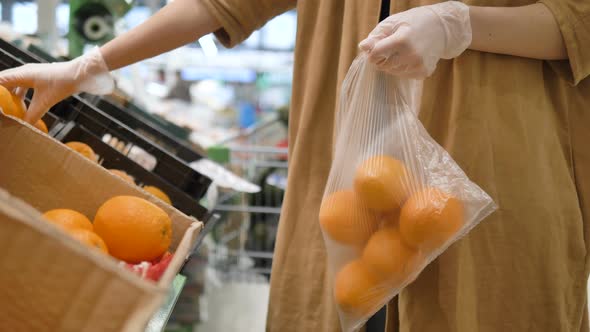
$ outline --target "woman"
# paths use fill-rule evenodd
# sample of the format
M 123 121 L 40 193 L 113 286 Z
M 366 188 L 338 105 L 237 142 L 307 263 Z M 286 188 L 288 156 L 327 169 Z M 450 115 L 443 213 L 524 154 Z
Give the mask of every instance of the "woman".
M 588 211 L 590 153 L 584 148 L 590 137 L 584 126 L 590 118 L 583 105 L 589 105 L 590 41 L 590 2 L 571 0 L 478 0 L 432 4 L 437 1 L 397 0 L 391 2 L 392 16 L 386 19 L 366 38 L 379 21 L 380 0 L 176 0 L 141 26 L 77 60 L 60 64 L 26 66 L 0 73 L 0 85 L 37 89 L 26 119 L 34 123 L 51 105 L 68 95 L 82 90 L 102 94 L 110 89 L 107 72 L 178 47 L 212 31 L 226 46 L 235 46 L 272 17 L 297 6 L 298 24 L 290 132 L 290 174 L 274 259 L 267 330 L 272 331 L 339 331 L 339 325 L 326 271 L 325 252 L 317 220 L 319 205 L 330 166 L 331 139 L 339 87 L 360 46 L 381 69 L 396 75 L 425 78 L 420 117 L 432 136 L 449 151 L 468 175 L 494 197 L 501 209 L 430 265 L 415 282 L 399 295 L 399 309 L 390 305 L 388 331 L 482 332 L 511 331 L 588 331 L 586 284 L 588 273 L 587 244 L 589 240 Z

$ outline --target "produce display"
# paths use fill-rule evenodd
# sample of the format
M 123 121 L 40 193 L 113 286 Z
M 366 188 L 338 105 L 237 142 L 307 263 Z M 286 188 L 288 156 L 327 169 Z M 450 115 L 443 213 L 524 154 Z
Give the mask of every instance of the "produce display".
M 86 216 L 76 211 L 69 209 L 53 209 L 44 213 L 43 217 L 47 222 L 56 226 L 72 238 L 89 247 L 120 260 L 123 266 L 145 278 L 156 281 L 161 277 L 172 258 L 172 254 L 168 251 L 170 246 L 172 233 L 172 224 L 168 215 L 156 205 L 146 200 L 137 197 L 127 196 L 118 196 L 104 203 L 97 212 L 93 222 Z M 0 107 L 5 115 L 11 116 L 23 120 L 26 110 L 23 100 L 0 85 Z M 89 145 L 82 142 L 72 141 L 64 144 L 93 162 L 98 162 L 98 156 Z M 150 192 L 170 205 L 170 200 L 166 194 L 156 187 L 147 187 L 146 191 Z M 134 179 L 124 171 L 118 170 L 109 170 L 126 181 L 135 184 Z M 48 129 L 44 121 L 40 120 L 35 124 L 36 128 L 47 134 Z
M 54 209 L 44 213 L 43 218 L 49 223 L 54 225 L 79 242 L 121 261 L 121 265 L 136 273 L 142 277 L 155 281 L 159 280 L 172 258 L 172 254 L 169 252 L 172 235 L 172 223 L 167 213 L 154 204 L 141 198 L 132 196 L 116 196 L 105 202 L 97 211 L 92 223 L 88 217 L 76 211 L 69 209 Z
M 26 107 L 24 101 L 4 87 L 0 85 L 0 107 L 5 114 L 6 115 L 15 117 L 23 120 L 26 111 Z M 76 141 L 72 141 L 64 144 L 88 159 L 94 162 L 98 162 L 99 157 L 89 145 L 85 143 Z M 172 205 L 172 202 L 169 196 L 159 188 L 155 186 L 146 185 L 141 188 L 170 205 Z M 111 173 L 116 175 L 128 183 L 135 184 L 135 179 L 124 171 L 115 169 L 108 169 Z M 43 120 L 38 120 L 34 126 L 46 134 L 48 134 L 48 130 L 47 126 Z
M 191 244 L 202 227 L 201 223 L 159 203 L 153 204 L 154 198 L 133 189 L 80 158 L 71 155 L 72 150 L 108 169 L 125 181 L 143 187 L 154 196 L 171 205 L 171 196 L 179 210 L 200 219 L 205 217 L 207 211 L 197 203 L 211 181 L 175 158 L 175 153 L 163 150 L 150 141 L 105 115 L 79 96 L 68 98 L 54 107 L 40 120 L 32 126 L 24 124 L 26 107 L 18 92 L 0 87 L 0 122 L 4 139 L 14 143 L 14 149 L 4 149 L 3 183 L 0 192 L 4 204 L 1 209 L 2 228 L 20 236 L 2 240 L 6 248 L 11 248 L 4 259 L 10 271 L 3 280 L 5 297 L 20 300 L 3 307 L 10 319 L 2 321 L 3 330 L 61 330 L 66 327 L 72 330 L 110 330 L 117 327 L 143 326 L 163 296 L 162 290 L 168 286 L 173 273 L 179 269 L 180 259 L 188 256 Z M 124 138 L 118 145 L 125 145 L 123 150 L 111 149 L 104 140 L 107 134 Z M 3 69 L 19 66 L 20 59 L 4 52 Z M 126 270 L 159 284 L 148 287 L 138 278 L 130 278 Z M 45 212 L 42 219 L 36 218 L 35 207 Z M 96 190 L 94 183 L 103 184 L 101 179 L 110 184 Z M 57 141 L 63 142 L 71 151 L 66 151 Z M 76 158 L 53 158 L 54 154 Z M 100 207 L 95 211 L 88 210 L 88 206 Z M 5 115 L 22 121 L 8 120 Z M 125 194 L 140 196 L 115 196 Z

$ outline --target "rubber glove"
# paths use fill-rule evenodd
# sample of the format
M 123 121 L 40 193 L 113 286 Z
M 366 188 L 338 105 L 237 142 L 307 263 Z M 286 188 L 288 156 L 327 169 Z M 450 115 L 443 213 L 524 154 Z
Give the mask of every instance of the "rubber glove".
M 368 53 L 369 60 L 384 71 L 397 76 L 420 79 L 430 76 L 435 70 L 437 62 L 441 59 L 451 59 L 458 56 L 470 46 L 472 37 L 469 10 L 468 6 L 458 1 L 447 1 L 437 4 L 413 8 L 407 11 L 392 15 L 380 23 L 359 45 L 360 49 Z
M 6 88 L 13 91 L 20 97 L 24 96 L 29 88 L 34 89 L 34 95 L 28 110 L 25 115 L 25 122 L 36 123 L 49 109 L 60 101 L 76 93 L 85 92 L 98 95 L 111 93 L 114 88 L 114 81 L 104 60 L 98 47 L 82 56 L 67 62 L 44 64 L 28 64 L 0 72 L 0 84 Z

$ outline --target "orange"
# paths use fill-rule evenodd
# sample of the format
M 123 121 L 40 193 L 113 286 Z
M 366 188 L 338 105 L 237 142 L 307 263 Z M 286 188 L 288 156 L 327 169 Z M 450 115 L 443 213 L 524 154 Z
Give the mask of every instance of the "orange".
M 131 184 L 135 184 L 134 178 L 125 172 L 121 170 L 113 169 L 109 169 L 109 170 L 112 174 L 116 175 L 125 181 Z
M 395 283 L 401 283 L 410 275 L 416 262 L 417 252 L 416 250 L 407 246 L 402 240 L 398 229 L 393 227 L 385 227 L 374 234 L 370 239 L 363 252 L 362 261 L 371 269 L 383 279 L 387 279 Z
M 9 90 L 2 86 L 0 86 L 0 107 L 5 115 L 13 116 L 20 119 L 24 119 L 24 111 L 16 105 L 13 99 L 13 96 Z
M 76 211 L 68 209 L 54 209 L 44 213 L 43 216 L 46 220 L 64 229 L 84 229 L 89 231 L 93 231 L 93 226 L 89 219 L 84 215 Z
M 172 203 L 168 195 L 165 193 L 160 189 L 154 186 L 144 186 L 143 189 L 148 192 L 170 205 L 172 205 Z
M 108 249 L 104 241 L 98 235 L 91 231 L 83 229 L 74 229 L 72 230 L 67 230 L 68 234 L 80 242 L 90 247 L 98 249 L 104 253 L 108 255 Z
M 381 212 L 389 211 L 400 207 L 409 195 L 409 188 L 415 183 L 410 174 L 402 162 L 391 157 L 383 155 L 379 155 L 370 158 L 360 164 L 355 173 L 354 186 L 355 191 L 359 196 L 363 203 L 367 205 L 370 209 Z
M 152 261 L 163 255 L 168 249 L 171 243 L 172 235 L 172 223 L 168 215 L 161 208 L 146 200 L 131 196 L 117 196 L 106 201 L 98 210 L 94 219 L 94 230 L 105 242 L 112 256 L 130 263 L 139 263 L 143 261 Z
M 81 142 L 74 141 L 64 144 L 85 157 L 93 161 L 96 161 L 96 156 L 92 148 L 86 144 Z
M 436 188 L 429 188 L 418 192 L 411 196 L 402 208 L 400 218 L 400 230 L 403 238 L 406 243 L 414 247 L 427 251 L 431 251 L 442 245 L 456 234 L 460 230 L 464 223 L 463 208 L 462 202 L 450 195 Z
M 386 301 L 390 288 L 368 269 L 361 260 L 356 260 L 347 264 L 340 270 L 336 276 L 334 286 L 334 297 L 340 309 L 349 315 L 356 317 L 365 317 L 377 310 Z
M 401 209 L 396 209 L 384 215 L 382 215 L 382 218 L 381 223 L 382 227 L 394 227 L 398 228 L 399 227 L 399 223 L 400 213 Z
M 321 204 L 319 215 L 320 224 L 325 233 L 332 239 L 343 244 L 354 245 L 356 246 L 364 244 L 378 227 L 378 219 L 367 208 L 362 205 L 354 192 L 349 190 L 335 192 L 324 198 Z
M 46 134 L 48 134 L 48 129 L 44 121 L 40 119 L 36 122 L 35 127 L 40 130 Z
M 25 114 L 26 110 L 26 106 L 23 100 L 14 94 L 11 93 L 11 98 L 14 104 L 15 110 L 18 118 L 24 119 Z

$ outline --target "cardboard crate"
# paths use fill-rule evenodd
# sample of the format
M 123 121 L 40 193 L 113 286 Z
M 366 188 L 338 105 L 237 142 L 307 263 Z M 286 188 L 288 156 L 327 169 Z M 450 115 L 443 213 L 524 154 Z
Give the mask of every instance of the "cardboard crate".
M 136 187 L 121 180 L 100 166 L 84 158 L 52 138 L 18 120 L 0 114 L 0 331 L 22 332 L 37 331 L 142 331 L 148 321 L 164 300 L 171 282 L 182 266 L 202 227 L 202 223 L 185 215 Z M 119 265 L 117 260 L 85 247 L 42 219 L 40 212 L 55 208 L 72 208 L 92 218 L 100 205 L 110 198 L 119 195 L 132 195 L 150 200 L 168 213 L 173 223 L 173 238 L 171 247 L 174 257 L 162 279 L 157 283 L 142 279 Z

